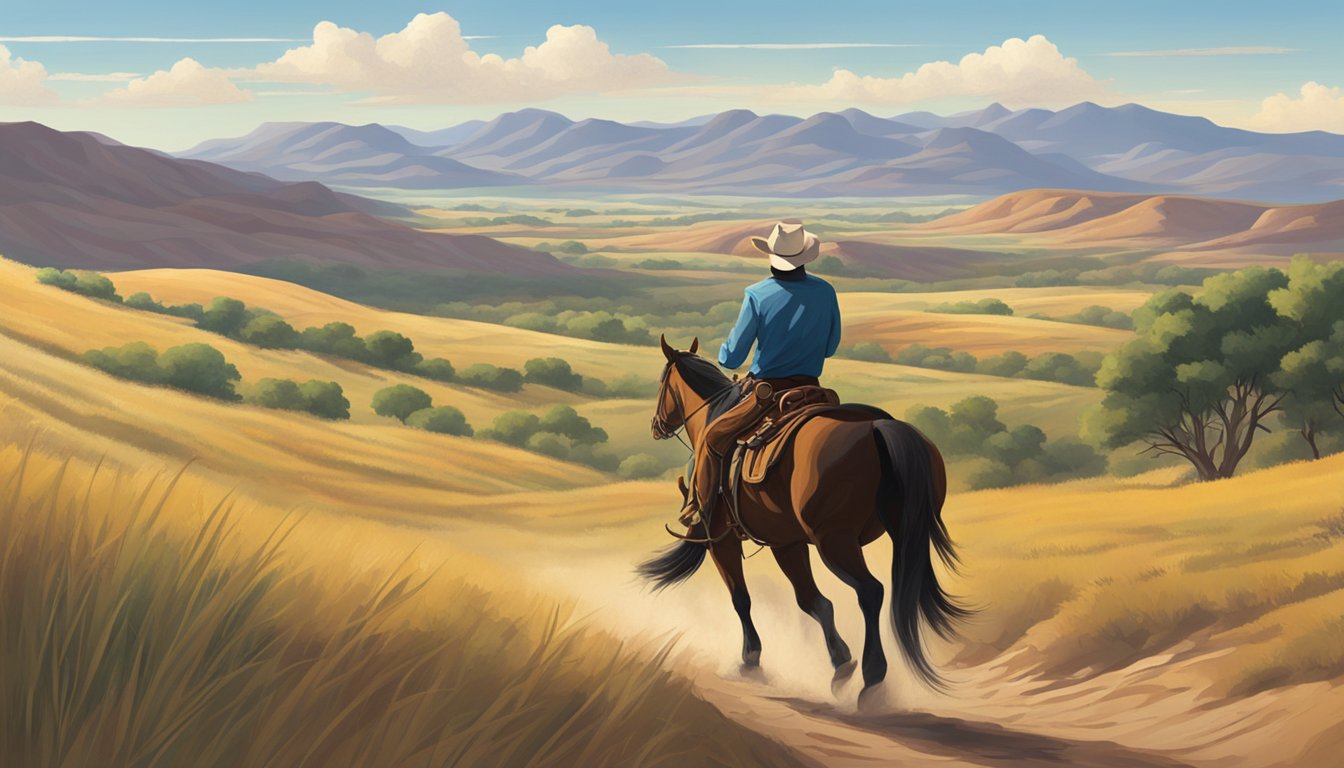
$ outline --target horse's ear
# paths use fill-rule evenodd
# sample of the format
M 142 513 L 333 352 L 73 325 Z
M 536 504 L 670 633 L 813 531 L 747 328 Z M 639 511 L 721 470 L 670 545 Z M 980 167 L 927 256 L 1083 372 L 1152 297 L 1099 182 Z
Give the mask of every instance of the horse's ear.
M 697 352 L 699 344 L 698 337 L 695 337 L 692 342 L 689 348 L 689 353 L 694 354 Z
M 668 361 L 672 361 L 675 356 L 675 350 L 670 346 L 666 340 L 665 335 L 660 334 L 660 345 L 665 356 Z

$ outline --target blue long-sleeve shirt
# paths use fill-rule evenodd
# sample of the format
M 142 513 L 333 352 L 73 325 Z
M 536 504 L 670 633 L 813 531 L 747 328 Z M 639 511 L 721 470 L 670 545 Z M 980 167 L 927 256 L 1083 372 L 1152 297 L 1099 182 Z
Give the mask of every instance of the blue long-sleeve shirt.
M 768 278 L 745 289 L 744 300 L 736 325 L 719 351 L 719 364 L 733 370 L 743 365 L 754 342 L 757 351 L 750 372 L 755 378 L 779 378 L 804 375 L 820 377 L 825 359 L 836 352 L 840 341 L 841 319 L 835 291 L 829 283 L 808 273 L 799 279 Z

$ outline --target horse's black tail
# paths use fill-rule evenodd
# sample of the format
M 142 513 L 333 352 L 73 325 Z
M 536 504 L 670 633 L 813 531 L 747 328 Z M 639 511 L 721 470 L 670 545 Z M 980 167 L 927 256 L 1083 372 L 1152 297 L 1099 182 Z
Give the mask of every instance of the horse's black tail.
M 891 611 L 893 626 L 903 654 L 921 680 L 935 688 L 943 688 L 945 683 L 926 657 L 920 633 L 921 616 L 940 637 L 951 638 L 956 622 L 969 616 L 972 612 L 946 593 L 938 582 L 930 551 L 931 547 L 948 567 L 955 570 L 958 561 L 954 547 L 941 518 L 941 501 L 935 494 L 930 453 L 924 436 L 911 425 L 895 420 L 881 420 L 874 423 L 874 435 L 882 465 L 882 475 L 877 502 L 880 516 L 893 543 Z
M 655 590 L 660 590 L 683 582 L 696 572 L 703 562 L 708 548 L 702 543 L 682 541 L 667 548 L 653 558 L 640 564 L 636 569 L 637 573 L 652 584 Z

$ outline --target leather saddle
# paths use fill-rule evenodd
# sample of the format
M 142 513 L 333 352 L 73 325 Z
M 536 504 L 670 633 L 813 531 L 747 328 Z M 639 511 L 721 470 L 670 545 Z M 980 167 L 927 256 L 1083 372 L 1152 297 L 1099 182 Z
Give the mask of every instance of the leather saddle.
M 729 478 L 752 484 L 762 483 L 787 450 L 794 436 L 805 423 L 816 416 L 846 409 L 833 390 L 817 386 L 793 387 L 773 395 L 774 402 L 754 428 L 738 438 L 733 452 Z M 762 395 L 758 388 L 757 397 Z

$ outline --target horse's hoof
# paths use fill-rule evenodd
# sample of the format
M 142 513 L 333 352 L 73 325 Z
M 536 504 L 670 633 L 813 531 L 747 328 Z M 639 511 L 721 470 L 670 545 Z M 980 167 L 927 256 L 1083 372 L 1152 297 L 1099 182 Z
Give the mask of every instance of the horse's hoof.
M 836 667 L 831 684 L 833 694 L 838 694 L 839 690 L 845 685 L 852 676 L 857 667 L 857 661 L 851 660 Z
M 881 690 L 881 682 L 867 685 L 860 691 L 857 701 L 857 708 L 862 713 L 871 713 L 876 712 L 882 709 L 883 702 L 883 698 Z
M 743 659 L 742 666 L 744 669 L 757 668 L 760 666 L 760 655 L 762 653 L 758 650 L 743 653 Z

